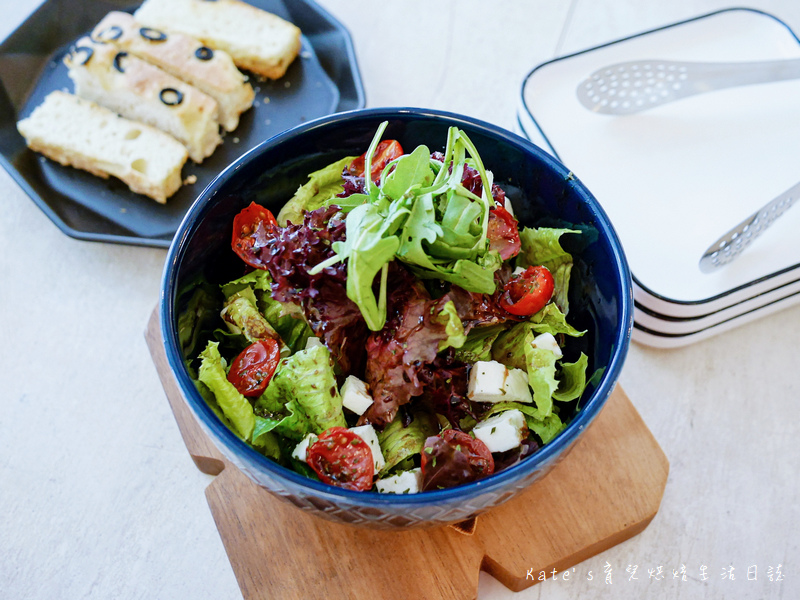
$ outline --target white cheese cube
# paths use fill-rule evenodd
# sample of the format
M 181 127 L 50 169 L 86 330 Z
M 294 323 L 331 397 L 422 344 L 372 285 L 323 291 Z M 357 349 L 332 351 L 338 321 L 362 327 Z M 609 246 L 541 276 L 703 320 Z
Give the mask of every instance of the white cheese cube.
M 313 433 L 308 433 L 303 440 L 293 449 L 291 456 L 296 459 L 302 462 L 306 462 L 307 456 L 307 448 L 318 440 L 318 436 Z
M 357 414 L 361 415 L 373 404 L 373 400 L 367 390 L 365 382 L 354 376 L 350 375 L 346 379 L 341 389 L 340 394 L 342 398 L 343 406 Z
M 531 345 L 535 348 L 544 349 L 552 351 L 558 359 L 562 358 L 563 354 L 554 336 L 549 333 L 542 333 L 535 337 Z
M 521 274 L 525 272 L 528 269 L 521 267 L 517 266 L 512 273 L 512 276 L 516 276 Z
M 515 216 L 512 204 L 509 198 L 508 199 L 507 195 L 504 201 L 504 207 L 505 209 L 512 217 Z
M 415 468 L 392 476 L 377 480 L 375 484 L 379 493 L 408 494 L 412 494 L 420 492 L 421 476 L 421 468 Z
M 366 425 L 350 428 L 351 431 L 363 439 L 368 444 L 371 449 L 376 473 L 380 471 L 385 465 L 385 461 L 380 446 L 377 435 L 372 425 L 368 424 Z
M 517 409 L 512 409 L 493 416 L 475 425 L 472 432 L 476 438 L 484 442 L 491 452 L 503 452 L 519 446 L 525 435 L 526 423 L 523 413 Z
M 319 346 L 323 345 L 320 339 L 315 336 L 310 336 L 307 340 L 305 348 L 306 350 Z
M 506 379 L 504 389 L 506 393 L 506 400 L 523 403 L 532 403 L 533 399 L 528 381 L 528 376 L 526 372 L 520 369 L 511 368 Z
M 470 399 L 477 402 L 489 402 L 494 403 L 507 400 L 505 388 L 505 384 L 509 373 L 508 369 L 502 364 L 496 361 L 479 361 L 473 364 L 469 377 L 467 394 Z

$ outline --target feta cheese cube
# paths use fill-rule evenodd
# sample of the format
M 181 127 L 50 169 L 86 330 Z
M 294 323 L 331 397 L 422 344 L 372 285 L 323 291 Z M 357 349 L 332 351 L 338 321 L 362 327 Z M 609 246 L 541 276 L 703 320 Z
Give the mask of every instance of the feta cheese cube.
M 504 389 L 506 393 L 506 400 L 523 403 L 533 403 L 533 399 L 530 387 L 528 381 L 528 376 L 526 372 L 520 369 L 511 368 L 506 379 Z
M 372 425 L 369 424 L 350 428 L 351 431 L 363 439 L 369 446 L 372 452 L 375 469 L 375 473 L 378 473 L 385 465 L 385 460 L 382 453 L 377 435 Z
M 491 452 L 503 452 L 519 446 L 525 435 L 526 423 L 523 413 L 517 409 L 512 409 L 493 416 L 475 425 L 472 431 L 476 439 L 483 441 Z
M 420 492 L 421 478 L 421 468 L 415 468 L 376 481 L 376 485 L 378 492 L 382 493 L 405 494 L 412 494 Z
M 307 448 L 318 440 L 318 436 L 313 433 L 308 433 L 303 440 L 293 449 L 291 456 L 296 459 L 302 462 L 306 462 L 307 454 Z
M 342 398 L 343 406 L 357 414 L 361 415 L 373 404 L 373 400 L 367 390 L 365 382 L 354 376 L 350 375 L 346 379 L 341 389 L 340 394 Z
M 528 269 L 522 267 L 518 267 L 520 266 L 516 267 L 512 273 L 512 277 L 513 276 L 519 275 L 523 273 Z
M 554 353 L 557 359 L 563 358 L 563 354 L 557 342 L 552 334 L 548 333 L 542 333 L 535 337 L 532 343 L 533 347 L 536 348 L 550 350 Z
M 467 395 L 471 400 L 479 402 L 489 402 L 494 403 L 507 400 L 505 388 L 505 384 L 509 373 L 508 369 L 502 364 L 496 361 L 477 361 L 472 367 L 469 377 Z
M 320 339 L 315 336 L 310 336 L 307 340 L 305 348 L 306 350 L 319 346 L 323 345 Z

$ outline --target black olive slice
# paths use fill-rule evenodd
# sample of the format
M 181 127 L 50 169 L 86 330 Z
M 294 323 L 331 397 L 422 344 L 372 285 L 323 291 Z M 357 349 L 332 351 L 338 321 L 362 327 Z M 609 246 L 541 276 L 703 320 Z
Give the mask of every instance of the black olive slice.
M 212 59 L 214 55 L 213 50 L 205 46 L 201 46 L 196 50 L 195 55 L 199 60 L 207 61 Z
M 116 54 L 113 60 L 113 67 L 121 73 L 125 72 L 121 62 L 122 59 L 128 56 L 128 53 L 121 51 Z
M 123 30 L 118 26 L 110 26 L 97 34 L 92 40 L 98 43 L 106 43 L 110 41 L 119 39 L 123 35 Z
M 167 34 L 161 31 L 147 27 L 142 27 L 139 31 L 140 35 L 144 38 L 152 42 L 164 42 L 167 38 Z
M 94 52 L 93 48 L 86 46 L 77 46 L 72 49 L 71 54 L 73 59 L 77 59 L 78 54 L 83 54 L 86 56 L 80 62 L 81 65 L 86 65 L 92 57 Z
M 173 88 L 165 88 L 160 92 L 159 97 L 163 103 L 169 106 L 173 106 L 181 104 L 183 100 L 183 93 Z

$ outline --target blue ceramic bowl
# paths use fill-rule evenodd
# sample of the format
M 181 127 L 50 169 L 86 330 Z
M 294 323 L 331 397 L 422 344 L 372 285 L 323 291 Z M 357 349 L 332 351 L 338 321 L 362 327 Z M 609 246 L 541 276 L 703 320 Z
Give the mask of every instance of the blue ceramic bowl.
M 186 215 L 169 250 L 162 282 L 161 326 L 169 364 L 192 411 L 225 456 L 257 484 L 298 507 L 335 521 L 381 528 L 404 528 L 445 524 L 464 520 L 509 500 L 554 468 L 600 411 L 614 387 L 628 349 L 632 324 L 632 295 L 630 274 L 617 234 L 594 197 L 569 170 L 535 145 L 498 127 L 458 115 L 429 110 L 381 108 L 341 113 L 306 123 L 262 143 L 227 168 L 205 189 Z M 236 437 L 217 417 L 197 391 L 184 362 L 197 356 L 199 349 L 183 352 L 192 343 L 179 335 L 178 319 L 186 316 L 187 291 L 199 280 L 222 284 L 242 268 L 230 247 L 233 217 L 253 200 L 276 212 L 312 172 L 345 156 L 363 154 L 381 121 L 390 122 L 383 139 L 397 139 L 407 150 L 424 143 L 432 150 L 443 149 L 448 127 L 455 125 L 465 130 L 476 146 L 483 161 L 512 200 L 517 217 L 523 225 L 581 228 L 582 236 L 568 236 L 575 259 L 570 288 L 570 323 L 589 332 L 565 348 L 565 356 L 576 358 L 581 350 L 589 356 L 589 373 L 597 373 L 568 425 L 556 438 L 525 461 L 484 479 L 460 487 L 411 495 L 360 493 L 329 486 L 298 474 L 269 460 Z

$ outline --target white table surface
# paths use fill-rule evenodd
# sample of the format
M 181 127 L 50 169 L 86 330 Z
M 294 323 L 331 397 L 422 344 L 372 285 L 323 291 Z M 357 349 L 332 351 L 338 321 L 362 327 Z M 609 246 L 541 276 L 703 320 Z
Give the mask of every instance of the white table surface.
M 187 454 L 144 343 L 143 330 L 158 297 L 164 251 L 77 241 L 62 235 L 5 172 L 0 170 L 0 547 L 0 598 L 240 598 L 240 592 L 203 495 L 210 478 L 198 472 Z M 660 512 L 644 533 L 577 566 L 567 580 L 548 581 L 515 595 L 487 575 L 480 575 L 479 599 L 523 598 L 800 598 L 800 505 L 798 424 L 800 307 L 794 307 L 687 348 L 666 351 L 632 345 L 620 381 L 668 456 L 672 468 Z M 322 4 L 352 31 L 369 106 L 410 105 L 461 112 L 512 129 L 520 80 L 531 67 L 550 58 L 727 6 L 722 0 L 584 0 L 422 1 L 322 0 Z M 39 4 L 34 0 L 0 0 L 0 37 L 4 37 Z M 794 0 L 752 1 L 748 4 L 769 11 L 800 31 L 800 4 Z M 686 582 L 672 575 L 684 565 Z M 722 576 L 732 566 L 734 580 Z

